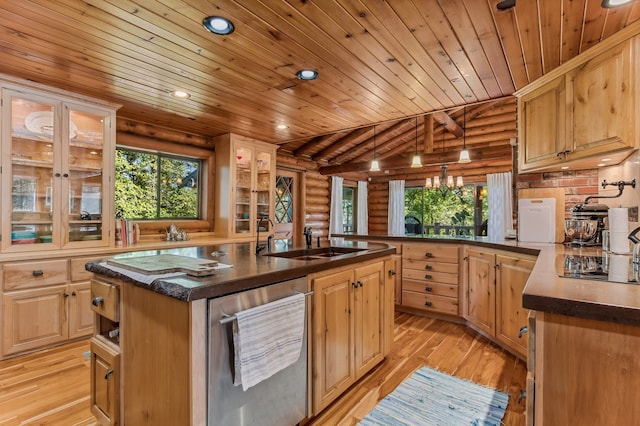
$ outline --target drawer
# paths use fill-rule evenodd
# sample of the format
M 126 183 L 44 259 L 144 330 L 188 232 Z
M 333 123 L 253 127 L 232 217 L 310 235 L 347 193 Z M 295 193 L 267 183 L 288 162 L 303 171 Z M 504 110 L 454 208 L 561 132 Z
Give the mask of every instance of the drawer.
M 454 315 L 458 315 L 458 299 L 454 298 L 434 295 L 412 292 L 403 290 L 402 295 L 402 305 L 415 308 Z
M 113 284 L 93 279 L 91 282 L 91 309 L 98 314 L 107 318 L 115 322 L 119 322 L 119 287 Z
M 69 275 L 68 270 L 68 259 L 58 259 L 56 260 L 43 260 L 35 262 L 27 262 L 5 263 L 3 266 L 3 286 L 5 290 L 13 290 L 49 286 L 54 285 L 67 284 Z
M 459 267 L 458 263 L 435 262 L 431 260 L 419 259 L 403 259 L 403 267 L 408 269 L 412 269 L 426 271 L 443 272 L 447 273 L 456 274 L 459 272 Z
M 419 270 L 407 269 L 403 268 L 403 280 L 409 279 L 427 282 L 438 282 L 458 285 L 458 274 L 454 274 Z
M 402 289 L 405 290 L 420 293 L 444 296 L 449 297 L 458 298 L 458 293 L 459 288 L 457 285 L 436 283 L 429 283 L 421 282 L 417 281 L 405 280 L 402 285 Z
M 88 281 L 93 277 L 93 273 L 86 270 L 85 268 L 85 264 L 92 261 L 97 260 L 102 258 L 100 257 L 82 257 L 80 258 L 72 258 L 70 262 L 71 266 L 71 281 Z
M 424 244 L 409 244 L 403 245 L 403 258 L 405 259 L 428 260 L 436 262 L 455 263 L 459 263 L 459 246 L 455 244 L 433 244 L 428 243 Z

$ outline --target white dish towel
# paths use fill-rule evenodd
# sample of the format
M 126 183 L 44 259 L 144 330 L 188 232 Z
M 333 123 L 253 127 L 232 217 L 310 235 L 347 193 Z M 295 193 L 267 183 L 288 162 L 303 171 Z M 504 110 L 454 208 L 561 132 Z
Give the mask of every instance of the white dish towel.
M 244 391 L 291 365 L 297 361 L 301 353 L 305 324 L 305 296 L 302 292 L 294 295 L 236 313 L 236 319 L 233 326 L 233 334 L 235 357 L 235 370 L 234 385 L 238 386 L 241 384 Z

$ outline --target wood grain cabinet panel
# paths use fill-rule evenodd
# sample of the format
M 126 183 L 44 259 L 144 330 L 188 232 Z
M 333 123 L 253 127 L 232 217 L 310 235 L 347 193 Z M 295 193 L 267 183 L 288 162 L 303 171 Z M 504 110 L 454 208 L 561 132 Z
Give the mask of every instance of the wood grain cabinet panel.
M 98 337 L 93 337 L 90 342 L 91 360 L 91 399 L 90 403 L 91 411 L 102 426 L 116 425 L 120 424 L 119 418 L 120 390 L 120 352 L 118 347 Z

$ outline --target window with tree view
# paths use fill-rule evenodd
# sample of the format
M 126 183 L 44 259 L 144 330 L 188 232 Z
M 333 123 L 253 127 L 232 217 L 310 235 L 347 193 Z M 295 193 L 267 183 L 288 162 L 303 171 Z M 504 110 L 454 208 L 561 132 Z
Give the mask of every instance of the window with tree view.
M 487 187 L 482 185 L 468 185 L 460 188 L 452 189 L 445 187 L 430 189 L 420 186 L 405 188 L 405 234 L 410 236 L 415 235 L 439 235 L 462 236 L 475 236 L 486 235 L 486 221 L 488 216 Z
M 200 194 L 199 187 L 201 168 L 201 161 L 196 159 L 118 148 L 116 152 L 115 177 L 115 213 L 117 218 L 138 219 L 199 219 L 200 205 Z

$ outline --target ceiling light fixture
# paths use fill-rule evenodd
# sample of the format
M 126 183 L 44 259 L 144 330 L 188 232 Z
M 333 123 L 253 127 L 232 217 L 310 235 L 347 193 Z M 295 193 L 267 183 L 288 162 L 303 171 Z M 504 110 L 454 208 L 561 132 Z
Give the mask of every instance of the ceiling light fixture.
M 613 8 L 625 5 L 631 2 L 633 0 L 602 0 L 601 5 L 601 7 L 606 8 Z
M 428 176 L 425 180 L 425 188 L 440 190 L 443 198 L 449 190 L 454 190 L 459 191 L 464 185 L 462 175 L 455 178 L 447 175 L 448 166 L 445 163 L 440 166 L 441 171 L 440 175 L 433 176 L 433 181 Z M 442 123 L 442 151 L 444 154 L 444 135 L 446 128 L 446 123 Z
M 303 69 L 296 72 L 296 77 L 299 79 L 307 81 L 317 79 L 319 74 L 316 70 L 310 69 Z
M 235 28 L 232 22 L 226 18 L 219 16 L 209 16 L 204 18 L 202 22 L 204 28 L 213 33 L 219 35 L 226 35 L 230 34 L 234 32 Z
M 459 159 L 458 163 L 462 163 L 462 164 L 471 162 L 470 158 L 469 153 L 466 147 L 466 107 L 464 107 L 463 131 L 463 149 L 460 153 Z M 443 135 L 444 133 L 444 128 L 443 130 Z
M 288 126 L 285 124 L 278 124 L 276 127 L 277 130 L 284 130 L 288 129 Z
M 374 124 L 373 128 L 374 132 L 373 139 L 373 159 L 371 163 L 370 172 L 379 172 L 380 170 L 379 163 L 377 159 L 376 158 L 376 128 Z
M 190 94 L 188 92 L 180 90 L 176 90 L 172 92 L 172 95 L 177 98 L 183 99 L 187 99 L 190 98 Z
M 418 168 L 422 167 L 421 158 L 421 157 L 418 152 L 418 118 L 416 115 L 415 120 L 416 121 L 415 128 L 415 153 L 413 157 L 412 162 L 410 167 L 413 168 Z
M 498 2 L 496 5 L 497 10 L 503 11 L 506 10 L 513 8 L 516 4 L 516 0 L 505 0 Z

